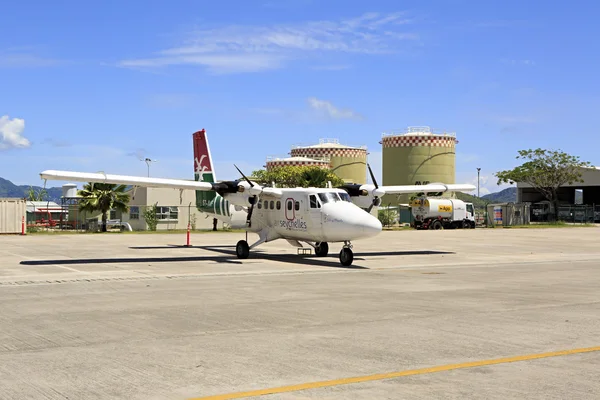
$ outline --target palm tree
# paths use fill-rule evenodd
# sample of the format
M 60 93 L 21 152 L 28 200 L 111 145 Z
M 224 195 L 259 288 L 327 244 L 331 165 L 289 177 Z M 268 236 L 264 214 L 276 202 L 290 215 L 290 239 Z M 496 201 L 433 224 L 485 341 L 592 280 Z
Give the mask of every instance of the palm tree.
M 102 232 L 106 232 L 107 214 L 109 210 L 114 209 L 123 212 L 128 212 L 129 195 L 125 193 L 127 186 L 123 185 L 100 183 L 86 183 L 82 190 L 78 191 L 79 196 L 83 198 L 80 204 L 80 210 L 89 212 L 102 211 Z
M 338 176 L 334 174 L 330 171 L 320 167 L 316 166 L 310 166 L 303 169 L 299 178 L 301 182 L 299 186 L 306 187 L 325 187 L 330 180 L 333 186 L 339 186 L 344 184 L 343 180 L 341 180 Z

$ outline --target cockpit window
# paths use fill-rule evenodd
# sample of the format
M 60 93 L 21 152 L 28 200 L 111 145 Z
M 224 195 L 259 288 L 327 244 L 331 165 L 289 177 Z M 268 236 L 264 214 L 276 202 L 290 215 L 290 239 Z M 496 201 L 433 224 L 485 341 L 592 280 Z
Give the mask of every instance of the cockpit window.
M 330 202 L 333 202 L 344 201 L 351 202 L 350 197 L 347 193 L 329 192 L 323 192 L 318 194 L 318 195 L 320 199 L 323 204 Z
M 342 200 L 347 202 L 351 202 L 351 199 L 348 193 L 344 192 L 342 193 L 338 193 L 338 194 Z

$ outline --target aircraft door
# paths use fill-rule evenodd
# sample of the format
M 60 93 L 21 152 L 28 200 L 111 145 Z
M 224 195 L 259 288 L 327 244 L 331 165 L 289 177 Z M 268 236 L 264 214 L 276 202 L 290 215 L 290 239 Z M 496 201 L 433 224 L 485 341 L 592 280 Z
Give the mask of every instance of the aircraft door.
M 311 227 L 311 231 L 317 234 L 321 235 L 322 231 L 322 221 L 321 202 L 316 194 L 309 195 L 308 208 L 308 214 L 309 214 L 308 218 L 310 222 Z
M 295 218 L 294 199 L 292 198 L 287 198 L 285 202 L 285 216 L 287 220 L 292 220 Z

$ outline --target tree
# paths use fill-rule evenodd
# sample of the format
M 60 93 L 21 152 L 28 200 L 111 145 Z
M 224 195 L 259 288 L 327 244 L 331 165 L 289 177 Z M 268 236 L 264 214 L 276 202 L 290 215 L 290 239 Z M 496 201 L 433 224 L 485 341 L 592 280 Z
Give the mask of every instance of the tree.
M 129 197 L 125 192 L 128 186 L 122 185 L 99 183 L 86 183 L 82 189 L 77 192 L 82 198 L 80 205 L 80 210 L 91 212 L 100 211 L 102 214 L 102 232 L 106 232 L 107 213 L 112 209 L 123 212 L 128 212 L 128 207 Z
M 47 195 L 47 191 L 45 189 L 41 188 L 36 192 L 36 191 L 31 185 L 28 191 L 28 196 L 30 201 L 43 201 L 44 197 L 48 196 Z
M 262 185 L 269 185 L 273 182 L 279 187 L 326 187 L 330 180 L 333 187 L 344 185 L 344 181 L 332 172 L 319 166 L 283 166 L 281 167 L 276 167 L 270 170 L 258 170 L 253 172 L 251 179 Z
M 154 205 L 145 208 L 143 215 L 146 223 L 148 227 L 148 230 L 152 231 L 156 231 L 158 222 L 157 213 L 158 207 L 156 202 Z
M 383 226 L 390 226 L 394 224 L 398 221 L 398 213 L 396 209 L 392 209 L 388 208 L 389 209 L 379 209 L 378 212 L 378 218 L 380 222 L 381 222 Z
M 559 188 L 567 184 L 571 185 L 574 183 L 582 182 L 582 168 L 590 167 L 592 164 L 580 160 L 578 156 L 573 156 L 559 150 L 547 150 L 538 148 L 534 150 L 520 150 L 516 159 L 528 160 L 521 165 L 509 170 L 499 171 L 495 175 L 498 179 L 497 184 L 521 182 L 529 184 L 554 205 L 554 215 L 556 218 L 558 211 L 558 198 L 557 193 Z

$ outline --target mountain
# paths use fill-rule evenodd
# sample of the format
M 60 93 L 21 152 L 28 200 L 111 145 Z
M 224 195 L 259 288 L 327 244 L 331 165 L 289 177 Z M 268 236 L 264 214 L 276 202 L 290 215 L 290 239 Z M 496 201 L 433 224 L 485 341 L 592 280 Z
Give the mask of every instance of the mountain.
M 0 178 L 0 197 L 6 197 L 29 198 L 30 185 L 21 185 L 19 186 L 14 184 L 10 181 L 2 178 Z M 54 187 L 46 189 L 48 195 L 43 197 L 43 201 L 47 201 L 47 200 L 56 202 L 60 204 L 60 199 L 62 195 L 62 187 Z M 42 188 L 38 186 L 32 186 L 36 193 L 37 194 Z
M 485 209 L 486 207 L 489 202 L 485 199 L 465 193 L 460 192 L 456 192 L 455 194 L 457 199 L 467 202 L 473 203 L 474 208 L 478 210 Z
M 491 193 L 487 195 L 482 196 L 482 198 L 491 203 L 499 203 L 512 202 L 516 202 L 517 194 L 517 187 L 510 187 L 499 192 Z

